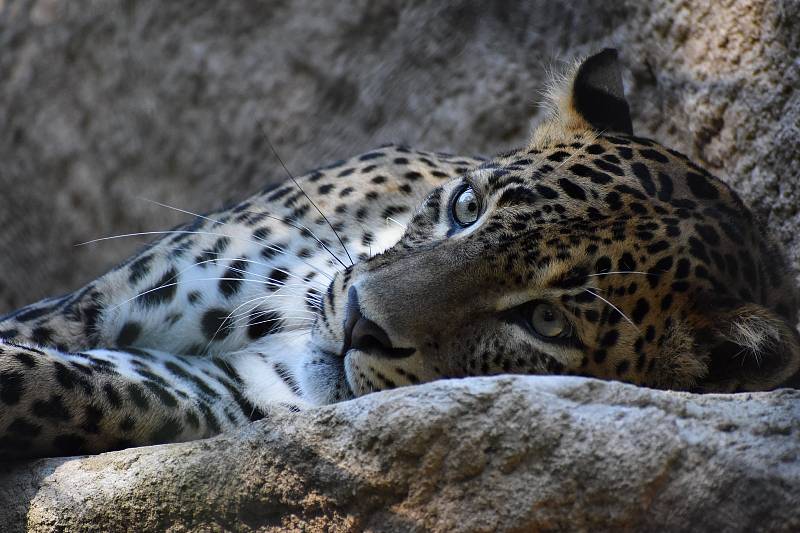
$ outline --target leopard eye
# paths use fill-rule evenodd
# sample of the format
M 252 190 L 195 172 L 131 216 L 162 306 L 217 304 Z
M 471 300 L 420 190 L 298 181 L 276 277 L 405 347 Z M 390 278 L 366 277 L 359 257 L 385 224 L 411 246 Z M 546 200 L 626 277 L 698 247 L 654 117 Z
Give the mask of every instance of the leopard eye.
M 478 198 L 473 188 L 468 186 L 457 194 L 452 204 L 452 215 L 455 221 L 460 225 L 464 227 L 472 225 L 479 217 L 480 206 Z
M 531 326 L 538 335 L 548 338 L 558 337 L 566 330 L 567 326 L 566 320 L 562 312 L 557 309 L 552 305 L 547 303 L 537 303 L 531 312 L 530 321 Z

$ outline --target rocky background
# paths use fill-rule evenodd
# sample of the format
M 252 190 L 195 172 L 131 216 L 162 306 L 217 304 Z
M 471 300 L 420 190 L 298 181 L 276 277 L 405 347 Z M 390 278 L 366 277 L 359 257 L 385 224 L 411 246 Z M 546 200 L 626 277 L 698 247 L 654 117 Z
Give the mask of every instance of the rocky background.
M 211 211 L 283 177 L 259 130 L 260 123 L 295 174 L 391 140 L 451 152 L 488 154 L 522 143 L 540 115 L 536 107 L 548 68 L 609 45 L 620 48 L 636 129 L 692 156 L 738 189 L 785 245 L 794 269 L 800 264 L 800 6 L 796 0 L 631 0 L 519 1 L 275 0 L 224 2 L 209 0 L 0 0 L 0 273 L 0 313 L 36 299 L 77 288 L 132 252 L 143 241 L 125 238 L 75 248 L 74 244 L 108 235 L 169 228 L 187 217 L 145 201 L 154 200 L 192 211 Z M 54 460 L 0 469 L 0 521 L 10 530 L 132 529 L 161 531 L 304 528 L 475 531 L 550 529 L 646 529 L 800 530 L 800 398 L 782 391 L 748 398 L 699 398 L 584 380 L 553 389 L 547 377 L 441 383 L 373 396 L 292 418 L 280 413 L 237 434 L 205 442 L 128 451 L 82 460 Z M 473 400 L 478 414 L 465 415 Z

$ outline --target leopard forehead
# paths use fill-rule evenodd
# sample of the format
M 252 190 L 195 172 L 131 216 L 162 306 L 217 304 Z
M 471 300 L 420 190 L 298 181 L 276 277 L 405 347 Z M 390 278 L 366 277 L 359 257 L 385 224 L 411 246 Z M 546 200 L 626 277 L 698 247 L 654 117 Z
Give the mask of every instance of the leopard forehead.
M 406 246 L 444 237 L 462 238 L 475 234 L 479 243 L 501 241 L 505 244 L 519 243 L 536 250 L 558 249 L 561 261 L 571 255 L 579 241 L 590 241 L 589 256 L 610 247 L 641 256 L 651 256 L 668 249 L 708 262 L 714 262 L 725 271 L 724 258 L 713 256 L 713 249 L 721 247 L 748 255 L 748 238 L 760 239 L 760 233 L 754 230 L 752 215 L 736 194 L 725 184 L 678 152 L 664 147 L 652 140 L 628 135 L 601 135 L 580 131 L 567 140 L 547 146 L 530 147 L 502 154 L 432 192 L 414 216 L 403 239 Z M 482 206 L 479 222 L 467 228 L 454 228 L 451 212 L 454 193 L 466 187 L 474 189 Z M 714 288 L 727 291 L 725 286 L 717 283 Z

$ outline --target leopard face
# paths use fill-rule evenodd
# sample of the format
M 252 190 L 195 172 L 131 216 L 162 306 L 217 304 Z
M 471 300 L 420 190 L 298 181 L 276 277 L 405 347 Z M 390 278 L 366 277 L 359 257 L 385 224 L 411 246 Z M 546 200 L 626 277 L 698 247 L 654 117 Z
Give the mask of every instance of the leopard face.
M 796 329 L 796 291 L 773 246 L 745 205 L 729 187 L 676 151 L 634 135 L 614 50 L 606 50 L 579 64 L 551 96 L 554 114 L 536 130 L 528 146 L 497 157 L 434 189 L 419 207 L 400 241 L 390 249 L 339 273 L 330 285 L 312 334 L 315 347 L 335 362 L 352 395 L 444 378 L 507 373 L 580 375 L 622 380 L 649 387 L 701 391 L 763 390 L 795 380 L 800 366 L 800 343 Z

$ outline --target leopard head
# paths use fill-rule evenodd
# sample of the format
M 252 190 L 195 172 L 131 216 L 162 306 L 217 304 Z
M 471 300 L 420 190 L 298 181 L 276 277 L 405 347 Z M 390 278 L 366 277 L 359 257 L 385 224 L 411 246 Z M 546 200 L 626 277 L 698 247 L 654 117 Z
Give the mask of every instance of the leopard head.
M 648 387 L 696 391 L 748 391 L 770 389 L 796 380 L 800 363 L 800 340 L 796 331 L 796 300 L 792 278 L 761 226 L 733 190 L 681 154 L 648 139 L 634 136 L 616 52 L 609 48 L 579 63 L 551 85 L 548 98 L 549 118 L 536 128 L 527 147 L 500 155 L 433 190 L 419 206 L 400 241 L 390 249 L 337 274 L 324 299 L 325 317 L 314 326 L 314 344 L 341 362 L 341 376 L 352 395 L 445 378 L 510 373 L 533 374 L 570 374 L 620 380 Z

